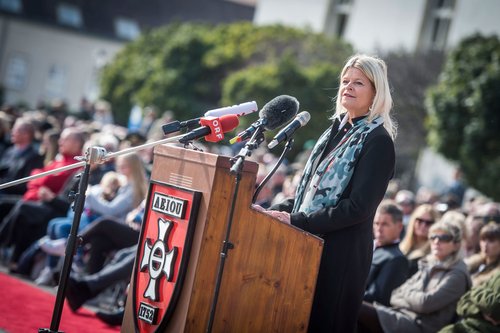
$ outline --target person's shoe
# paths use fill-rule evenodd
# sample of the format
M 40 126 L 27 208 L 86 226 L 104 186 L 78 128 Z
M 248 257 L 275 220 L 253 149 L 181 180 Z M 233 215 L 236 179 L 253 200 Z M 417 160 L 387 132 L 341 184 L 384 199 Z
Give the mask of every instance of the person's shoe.
M 54 286 L 55 284 L 54 273 L 50 267 L 47 266 L 43 268 L 38 277 L 35 281 L 35 284 L 42 286 Z
M 50 255 L 57 256 L 63 256 L 65 255 L 67 240 L 66 238 L 60 238 L 62 239 L 48 240 L 41 242 L 40 247 L 44 252 Z
M 66 286 L 66 299 L 71 310 L 75 312 L 87 301 L 94 297 L 91 292 L 86 282 L 85 281 L 77 280 L 69 275 Z
M 97 311 L 96 313 L 96 317 L 100 319 L 102 321 L 111 326 L 116 326 L 121 325 L 123 320 L 124 314 L 124 309 L 122 308 L 118 310 L 113 312 Z

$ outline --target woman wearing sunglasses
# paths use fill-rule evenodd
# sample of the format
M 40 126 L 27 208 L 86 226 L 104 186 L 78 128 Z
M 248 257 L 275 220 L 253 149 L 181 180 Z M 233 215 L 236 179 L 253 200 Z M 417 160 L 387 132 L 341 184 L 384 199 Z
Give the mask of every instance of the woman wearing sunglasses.
M 430 244 L 428 241 L 428 233 L 430 228 L 438 218 L 439 214 L 430 204 L 422 204 L 415 209 L 410 218 L 405 235 L 400 244 L 400 251 L 407 257 L 409 264 L 409 269 L 408 276 L 411 276 L 417 272 L 418 268 L 418 261 L 430 253 Z
M 391 299 L 391 307 L 374 304 L 363 303 L 362 309 L 359 320 L 360 332 L 400 332 L 417 333 L 436 332 L 454 319 L 457 301 L 471 287 L 471 280 L 465 264 L 461 258 L 461 250 L 462 233 L 459 227 L 453 224 L 445 222 L 437 222 L 429 229 L 430 254 L 420 260 L 418 272 L 392 292 Z

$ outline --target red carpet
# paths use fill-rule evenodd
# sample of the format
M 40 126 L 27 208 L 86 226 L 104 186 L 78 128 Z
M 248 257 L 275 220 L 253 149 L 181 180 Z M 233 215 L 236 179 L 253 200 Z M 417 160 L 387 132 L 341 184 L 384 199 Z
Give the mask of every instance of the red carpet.
M 38 332 L 38 328 L 50 328 L 51 319 L 55 301 L 55 295 L 49 293 L 8 275 L 0 272 L 0 331 L 4 330 L 5 332 L 12 333 Z M 65 303 L 62 315 L 59 331 L 63 331 L 69 333 L 119 332 L 119 327 L 110 327 L 95 317 L 94 313 L 82 308 L 75 315 Z

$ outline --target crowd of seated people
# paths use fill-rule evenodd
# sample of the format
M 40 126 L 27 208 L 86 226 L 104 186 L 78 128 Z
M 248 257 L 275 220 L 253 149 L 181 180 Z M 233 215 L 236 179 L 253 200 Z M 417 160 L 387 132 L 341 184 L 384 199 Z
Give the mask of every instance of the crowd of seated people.
M 462 332 L 464 327 L 485 327 L 493 330 L 499 328 L 498 308 L 491 300 L 499 297 L 498 282 L 500 255 L 500 204 L 481 196 L 464 197 L 463 184 L 456 182 L 450 192 L 439 194 L 425 188 L 413 191 L 391 184 L 374 220 L 374 254 L 362 312 L 359 321 L 359 331 L 384 332 L 435 332 L 445 327 L 446 332 Z M 74 311 L 115 283 L 127 281 L 132 269 L 148 185 L 148 174 L 152 164 L 152 149 L 145 150 L 108 160 L 102 164 L 92 165 L 85 207 L 78 233 L 84 241 L 77 251 L 68 285 L 67 302 Z M 161 118 L 149 111 L 147 123 L 133 133 L 126 128 L 113 124 L 109 102 L 95 104 L 95 109 L 82 110 L 77 114 L 70 114 L 60 109 L 24 112 L 0 112 L 0 184 L 77 162 L 74 157 L 83 155 L 87 147 L 100 146 L 111 152 L 163 138 L 161 126 L 174 119 L 171 111 L 165 112 Z M 81 167 L 56 175 L 44 176 L 20 185 L 0 191 L 0 262 L 12 273 L 22 274 L 40 284 L 56 285 L 66 245 L 66 240 L 73 222 L 73 212 L 70 192 L 77 188 Z M 296 185 L 304 166 L 299 161 L 285 161 L 256 198 L 256 202 L 272 205 L 278 199 L 294 195 Z M 263 179 L 278 159 L 264 147 L 260 147 L 248 158 L 260 164 L 257 183 Z M 197 147 L 209 152 L 234 156 L 239 146 L 211 145 L 196 141 Z M 492 307 L 482 309 L 485 302 Z
M 416 194 L 414 208 L 409 214 L 409 219 L 398 247 L 408 260 L 409 277 L 399 286 L 383 289 L 391 295 L 389 304 L 368 298 L 363 303 L 358 322 L 358 332 L 476 332 L 500 332 L 500 286 L 499 282 L 500 268 L 500 204 L 482 197 L 473 198 L 461 205 L 446 202 L 446 197 L 440 197 L 426 190 L 425 200 L 420 200 Z M 376 216 L 374 223 L 374 238 L 376 243 L 382 218 Z M 367 292 L 372 291 L 376 285 L 367 283 Z M 408 190 L 404 190 L 404 197 L 413 197 Z M 395 193 L 387 192 L 387 198 L 395 198 Z M 374 263 L 379 263 L 375 249 L 373 259 Z M 378 209 L 388 204 L 383 201 Z

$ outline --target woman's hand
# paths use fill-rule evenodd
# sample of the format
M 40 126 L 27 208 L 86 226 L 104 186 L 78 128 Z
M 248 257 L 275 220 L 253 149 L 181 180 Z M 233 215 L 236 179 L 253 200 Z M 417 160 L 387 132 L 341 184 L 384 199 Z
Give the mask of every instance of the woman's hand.
M 256 210 L 261 212 L 266 213 L 267 211 L 266 209 L 259 205 L 254 204 L 253 203 L 251 207 Z
M 38 192 L 38 196 L 41 201 L 46 202 L 52 201 L 56 196 L 57 195 L 48 188 L 48 187 L 43 186 L 39 188 Z
M 267 210 L 262 207 L 258 205 L 252 205 L 252 209 L 253 208 L 257 210 L 273 217 L 284 223 L 290 224 L 290 214 L 286 212 L 270 210 Z

